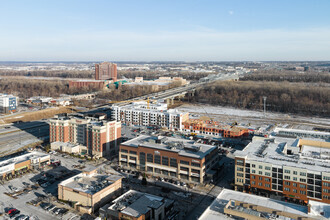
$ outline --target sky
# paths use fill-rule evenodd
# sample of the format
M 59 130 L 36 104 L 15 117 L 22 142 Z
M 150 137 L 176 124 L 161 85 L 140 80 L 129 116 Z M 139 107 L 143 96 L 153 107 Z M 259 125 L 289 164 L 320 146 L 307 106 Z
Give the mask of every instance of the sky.
M 0 0 L 0 61 L 298 61 L 330 61 L 330 0 L 172 0 L 75 0 Z

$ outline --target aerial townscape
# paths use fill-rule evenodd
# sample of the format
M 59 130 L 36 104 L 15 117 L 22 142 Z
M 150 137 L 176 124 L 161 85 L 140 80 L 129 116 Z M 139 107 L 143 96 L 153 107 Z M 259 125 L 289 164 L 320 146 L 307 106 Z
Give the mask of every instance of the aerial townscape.
M 178 1 L 159 2 L 139 1 L 69 1 L 64 0 L 44 2 L 29 0 L 23 4 L 13 1 L 1 3 L 0 27 L 0 108 L 0 219 L 31 220 L 216 220 L 228 219 L 243 220 L 330 220 L 330 33 L 329 2 L 285 1 L 268 2 L 252 1 Z

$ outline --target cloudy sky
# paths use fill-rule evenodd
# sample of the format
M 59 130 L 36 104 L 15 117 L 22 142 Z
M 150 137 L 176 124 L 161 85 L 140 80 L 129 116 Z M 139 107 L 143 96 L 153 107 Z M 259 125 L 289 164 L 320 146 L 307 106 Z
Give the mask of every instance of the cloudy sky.
M 149 0 L 114 1 L 108 0 L 58 0 L 54 1 L 36 0 L 0 0 L 0 61 L 100 61 L 104 60 L 115 61 L 234 61 L 246 60 L 250 61 L 293 60 L 330 60 L 330 1 L 326 0 L 311 1 L 307 0 L 271 0 L 267 1 L 245 0 L 215 1 L 207 0 Z

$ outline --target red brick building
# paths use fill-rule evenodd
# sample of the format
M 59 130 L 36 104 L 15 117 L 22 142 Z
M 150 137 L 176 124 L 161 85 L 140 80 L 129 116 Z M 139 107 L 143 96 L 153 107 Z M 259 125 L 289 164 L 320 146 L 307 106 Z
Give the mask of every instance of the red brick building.
M 237 127 L 227 125 L 219 124 L 215 121 L 205 121 L 198 119 L 190 119 L 183 122 L 183 131 L 191 132 L 199 134 L 205 134 L 209 135 L 220 136 L 228 138 L 239 138 L 250 135 L 249 134 L 249 130 L 247 128 Z
M 112 63 L 108 62 L 102 62 L 104 63 L 96 64 L 95 65 L 95 80 L 110 80 L 110 79 L 114 81 L 115 83 L 117 80 L 117 64 Z
M 104 116 L 96 117 L 78 116 L 78 115 L 67 117 L 69 116 L 57 115 L 56 117 L 50 120 L 50 142 L 69 142 L 75 144 L 80 144 L 87 147 L 88 154 L 94 156 L 106 157 L 114 155 L 117 149 L 117 145 L 121 137 L 121 123 L 119 122 L 106 120 Z
M 102 89 L 104 86 L 104 81 L 102 80 L 79 80 L 75 81 L 69 81 L 69 88 L 87 88 L 91 87 L 93 88 Z

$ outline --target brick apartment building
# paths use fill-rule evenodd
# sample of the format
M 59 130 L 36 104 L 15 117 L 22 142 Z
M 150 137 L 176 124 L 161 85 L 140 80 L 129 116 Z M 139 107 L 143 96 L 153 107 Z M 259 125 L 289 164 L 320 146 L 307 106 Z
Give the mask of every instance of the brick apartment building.
M 195 143 L 194 141 L 184 139 L 160 136 L 158 137 L 143 135 L 123 143 L 120 145 L 119 160 L 120 166 L 147 173 L 156 176 L 177 179 L 189 182 L 202 183 L 215 177 L 213 168 L 217 166 L 219 160 L 217 147 L 209 145 Z
M 307 204 L 310 200 L 319 202 L 330 203 L 330 164 L 329 160 L 330 150 L 330 143 L 321 139 L 283 137 L 279 136 L 272 136 L 268 138 L 254 137 L 252 142 L 246 146 L 244 150 L 235 152 L 235 189 L 241 191 L 262 195 L 268 195 L 273 194 L 285 197 L 287 200 Z
M 245 136 L 249 136 L 249 130 L 246 128 L 230 126 L 229 125 L 221 124 L 215 121 L 205 121 L 198 119 L 190 119 L 183 122 L 183 131 L 196 133 L 199 134 L 203 134 L 215 136 L 219 136 L 227 138 L 240 138 Z
M 73 81 L 69 81 L 69 88 L 92 88 L 103 89 L 105 85 L 105 84 L 104 80 L 77 80 Z
M 87 147 L 87 151 L 89 155 L 96 156 L 105 157 L 114 155 L 121 137 L 121 126 L 120 122 L 113 121 L 107 120 L 105 115 L 95 115 L 92 117 L 80 115 L 74 115 L 70 116 L 64 115 L 58 115 L 50 121 L 50 142 L 69 142 L 75 144 L 79 144 Z
M 110 79 L 114 81 L 115 83 L 117 80 L 117 64 L 112 63 L 108 62 L 102 62 L 104 63 L 96 64 L 95 65 L 95 80 L 108 80 Z

